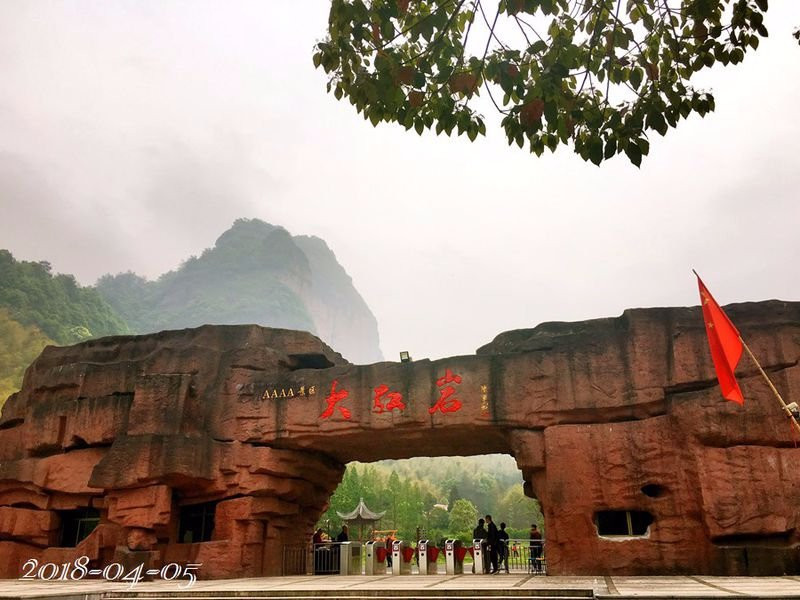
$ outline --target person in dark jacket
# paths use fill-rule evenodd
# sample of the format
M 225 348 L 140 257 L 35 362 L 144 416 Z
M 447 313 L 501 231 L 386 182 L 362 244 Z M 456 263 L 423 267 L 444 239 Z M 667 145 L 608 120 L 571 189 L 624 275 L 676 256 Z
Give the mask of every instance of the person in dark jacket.
M 386 559 L 388 568 L 391 569 L 392 567 L 393 545 L 395 541 L 393 534 L 389 533 L 386 537 L 385 543 L 387 552 Z
M 484 526 L 485 521 L 481 517 L 478 521 L 476 528 L 474 528 L 472 538 L 474 540 L 481 540 L 481 546 L 483 553 L 483 567 L 484 573 L 486 570 L 486 547 L 487 531 Z M 475 573 L 475 566 L 473 563 L 473 573 Z
M 348 527 L 347 525 L 342 525 L 342 529 L 341 531 L 338 535 L 336 539 L 336 542 L 348 542 L 349 540 Z
M 485 520 L 487 524 L 487 542 L 489 553 L 489 558 L 491 565 L 491 573 L 495 575 L 498 571 L 498 549 L 499 539 L 498 530 L 492 519 L 491 515 L 486 515 Z
M 499 564 L 503 564 L 506 573 L 509 573 L 509 550 L 508 545 L 509 535 L 506 530 L 506 523 L 501 522 L 498 534 L 499 541 L 498 546 Z
M 484 526 L 485 521 L 483 518 L 479 519 L 476 527 L 473 531 L 473 541 L 478 539 L 482 540 L 486 540 L 487 536 L 487 532 Z
M 530 557 L 529 559 L 532 572 L 542 572 L 542 552 L 543 548 L 542 535 L 536 524 L 532 524 L 530 532 Z
M 318 528 L 315 532 L 312 537 L 312 544 L 317 545 L 323 543 L 323 530 L 322 528 Z

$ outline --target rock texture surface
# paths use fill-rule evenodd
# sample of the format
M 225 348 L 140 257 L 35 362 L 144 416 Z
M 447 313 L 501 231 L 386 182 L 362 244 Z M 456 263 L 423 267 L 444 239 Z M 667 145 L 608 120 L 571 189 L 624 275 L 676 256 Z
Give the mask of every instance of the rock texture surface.
M 354 366 L 309 333 L 248 326 L 212 326 L 140 336 L 105 338 L 70 347 L 48 347 L 26 373 L 23 389 L 6 403 L 0 423 L 0 576 L 16 578 L 25 559 L 62 563 L 86 554 L 98 566 L 114 561 L 130 564 L 202 563 L 201 578 L 281 574 L 284 545 L 307 541 L 348 461 L 497 452 L 512 453 L 523 473 L 527 492 L 541 500 L 545 516 L 549 570 L 553 574 L 778 574 L 799 572 L 800 453 L 787 420 L 752 365 L 743 359 L 738 375 L 746 400 L 742 407 L 720 399 L 698 308 L 627 310 L 621 317 L 577 323 L 554 323 L 502 334 L 472 355 L 439 360 Z M 729 306 L 728 312 L 787 399 L 800 395 L 800 303 L 770 302 Z M 600 536 L 597 514 L 603 511 L 641 511 L 653 519 L 642 536 Z M 76 547 L 58 547 L 68 510 L 96 508 L 101 524 Z M 210 541 L 181 540 L 183 510 L 199 503 L 213 503 L 214 526 Z

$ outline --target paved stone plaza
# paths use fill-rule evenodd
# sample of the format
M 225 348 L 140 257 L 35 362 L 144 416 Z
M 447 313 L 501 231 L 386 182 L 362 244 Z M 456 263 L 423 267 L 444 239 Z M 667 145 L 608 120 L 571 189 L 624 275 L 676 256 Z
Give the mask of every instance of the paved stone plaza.
M 712 598 L 735 597 L 764 598 L 800 598 L 800 577 L 713 577 L 703 576 L 657 577 L 538 577 L 526 575 L 477 576 L 473 575 L 442 576 L 359 576 L 300 576 L 198 581 L 188 590 L 173 582 L 141 582 L 131 590 L 128 584 L 110 583 L 101 581 L 55 582 L 8 580 L 0 583 L 0 598 L 34 599 L 52 597 L 87 600 L 134 598 L 298 598 L 322 597 L 337 598 L 516 598 L 525 597 L 570 599 L 589 598 Z

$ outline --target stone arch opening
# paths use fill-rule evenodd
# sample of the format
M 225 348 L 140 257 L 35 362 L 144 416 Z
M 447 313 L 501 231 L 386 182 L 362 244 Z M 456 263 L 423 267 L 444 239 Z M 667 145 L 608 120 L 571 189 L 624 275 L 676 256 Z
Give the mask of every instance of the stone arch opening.
M 377 529 L 383 532 L 396 531 L 399 538 L 407 540 L 430 539 L 438 543 L 447 538 L 458 538 L 467 543 L 478 518 L 490 512 L 499 525 L 503 521 L 516 538 L 527 537 L 532 521 L 543 529 L 543 518 L 539 502 L 525 495 L 523 478 L 514 458 L 507 454 L 424 457 L 368 463 L 349 463 L 342 481 L 333 493 L 328 507 L 316 524 L 334 538 L 342 520 L 338 515 L 350 512 L 361 499 L 372 511 L 384 514 Z M 350 531 L 354 540 L 358 535 L 371 533 L 367 531 Z M 454 504 L 459 506 L 454 515 Z

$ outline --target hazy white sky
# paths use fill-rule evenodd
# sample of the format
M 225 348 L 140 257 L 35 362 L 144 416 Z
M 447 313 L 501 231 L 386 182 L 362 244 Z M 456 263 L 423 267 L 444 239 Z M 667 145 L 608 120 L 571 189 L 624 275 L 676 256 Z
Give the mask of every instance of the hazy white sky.
M 552 321 L 617 315 L 629 307 L 697 304 L 697 291 L 690 269 L 697 268 L 720 303 L 775 298 L 800 301 L 800 204 L 800 49 L 790 32 L 800 24 L 800 1 L 773 2 L 766 22 L 771 36 L 740 66 L 715 69 L 701 82 L 715 91 L 718 111 L 704 119 L 696 117 L 651 142 L 651 154 L 640 171 L 620 158 L 597 169 L 565 149 L 541 159 L 506 145 L 500 131 L 490 126 L 488 138 L 476 141 L 409 133 L 394 125 L 370 126 L 347 105 L 325 93 L 325 76 L 311 65 L 312 45 L 324 35 L 329 2 L 322 0 L 188 1 L 55 1 L 3 0 L 0 9 L 0 243 L 22 259 L 51 261 L 56 271 L 73 273 L 87 285 L 104 273 L 132 270 L 153 278 L 208 246 L 238 217 L 258 217 L 297 234 L 316 234 L 327 241 L 378 318 L 383 352 L 391 360 L 406 348 L 417 358 L 469 353 L 501 331 Z

